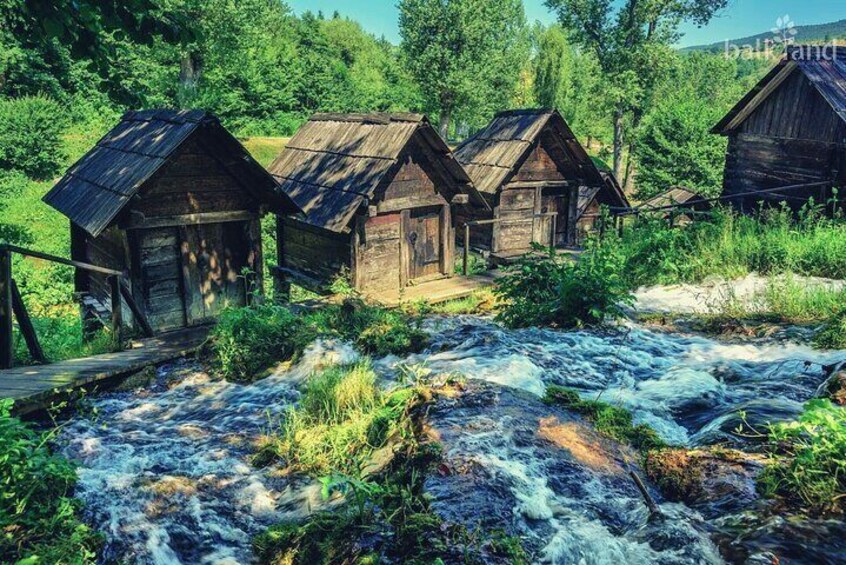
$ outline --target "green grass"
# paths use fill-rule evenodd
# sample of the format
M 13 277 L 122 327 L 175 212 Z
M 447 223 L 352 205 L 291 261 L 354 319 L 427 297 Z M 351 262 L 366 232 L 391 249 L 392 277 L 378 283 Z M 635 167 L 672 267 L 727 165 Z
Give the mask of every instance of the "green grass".
M 817 347 L 825 349 L 846 349 L 846 309 L 828 319 L 822 328 L 815 337 L 814 343 Z
M 767 282 L 765 289 L 749 299 L 741 300 L 735 295 L 724 296 L 721 302 L 714 305 L 716 317 L 736 319 L 762 319 L 779 323 L 802 324 L 817 323 L 830 318 L 843 311 L 846 300 L 846 289 L 842 289 L 825 284 L 819 284 L 799 279 L 791 274 L 770 278 Z
M 254 549 L 260 563 L 298 565 L 389 562 L 428 565 L 462 553 L 468 562 L 490 562 L 485 557 L 493 555 L 500 558 L 497 562 L 530 563 L 519 538 L 497 531 L 486 534 L 455 524 L 447 524 L 431 510 L 424 488 L 426 477 L 441 459 L 441 448 L 424 435 L 422 423 L 426 404 L 434 391 L 419 385 L 383 390 L 378 387 L 376 375 L 367 361 L 356 365 L 331 368 L 312 376 L 305 385 L 300 403 L 287 413 L 277 431 L 267 438 L 256 459 L 261 465 L 279 461 L 290 470 L 318 477 L 323 485 L 323 497 L 342 494 L 343 502 L 336 510 L 318 512 L 302 522 L 286 522 L 272 526 L 254 539 Z
M 310 377 L 305 385 L 302 397 L 297 406 L 287 411 L 277 432 L 268 435 L 256 459 L 259 463 L 282 459 L 289 468 L 315 476 L 338 473 L 359 478 L 374 452 L 384 447 L 391 438 L 411 434 L 405 413 L 416 401 L 418 392 L 412 388 L 403 388 L 383 393 L 377 383 L 377 376 L 367 361 L 353 366 L 333 367 Z
M 28 565 L 44 564 L 77 565 L 94 565 L 101 542 L 100 536 L 91 531 L 79 518 L 80 502 L 71 497 L 76 480 L 76 470 L 69 461 L 51 452 L 48 443 L 53 433 L 39 434 L 18 419 L 10 416 L 12 400 L 0 400 L 0 482 L 3 490 L 0 499 L 0 554 L 5 562 L 17 562 Z
M 816 513 L 842 513 L 846 508 L 846 410 L 833 404 L 828 400 L 813 400 L 806 405 L 804 412 L 797 421 L 770 425 L 768 432 L 772 451 L 778 458 L 776 462 L 766 467 L 759 479 L 759 487 L 766 496 L 779 496 Z
M 628 444 L 640 451 L 644 452 L 667 447 L 665 443 L 652 428 L 644 424 L 634 425 L 632 413 L 622 408 L 597 400 L 583 400 L 575 390 L 553 385 L 546 388 L 544 402 L 571 410 L 583 416 L 594 425 L 597 432 L 619 442 Z
M 88 340 L 83 339 L 83 331 L 80 316 L 76 310 L 57 311 L 54 315 L 35 317 L 32 321 L 37 336 L 47 359 L 52 362 L 91 356 L 110 352 L 114 350 L 114 342 L 110 333 L 104 329 Z M 16 362 L 22 364 L 30 364 L 34 362 L 30 355 L 22 335 L 15 325 L 14 332 L 14 345 Z
M 546 256 L 525 258 L 508 268 L 507 274 L 496 281 L 495 293 L 503 302 L 496 319 L 511 328 L 545 326 L 567 329 L 597 326 L 611 320 L 624 317 L 623 305 L 632 303 L 634 299 L 624 277 L 623 264 L 624 258 L 617 247 L 591 238 L 578 261 L 574 261 L 569 254 L 547 250 Z
M 625 257 L 625 276 L 631 286 L 701 281 L 710 276 L 734 278 L 753 272 L 768 274 L 790 273 L 839 279 L 846 279 L 846 222 L 842 219 L 827 219 L 813 212 L 804 212 L 797 222 L 787 210 L 770 210 L 755 216 L 741 216 L 725 208 L 714 211 L 710 219 L 670 230 L 662 220 L 642 218 L 632 226 L 628 224 L 621 239 L 610 236 L 608 243 L 621 251 Z
M 279 154 L 283 150 L 290 140 L 290 138 L 284 137 L 248 137 L 240 140 L 244 146 L 258 163 L 267 168 L 270 164 Z
M 247 382 L 260 378 L 273 363 L 293 360 L 317 337 L 338 337 L 353 343 L 361 352 L 378 356 L 401 355 L 421 351 L 428 343 L 428 336 L 420 327 L 421 319 L 398 310 L 391 310 L 355 299 L 348 299 L 339 305 L 326 305 L 314 310 L 295 313 L 290 307 L 268 303 L 249 307 L 227 309 L 221 316 L 211 335 L 211 348 L 214 361 L 224 377 L 233 381 Z

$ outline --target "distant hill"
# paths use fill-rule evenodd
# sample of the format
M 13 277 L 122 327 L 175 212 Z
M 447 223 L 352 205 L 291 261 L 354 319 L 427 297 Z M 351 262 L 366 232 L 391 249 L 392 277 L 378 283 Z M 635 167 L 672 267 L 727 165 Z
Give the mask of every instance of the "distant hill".
M 796 26 L 797 33 L 794 40 L 798 43 L 808 43 L 846 38 L 846 19 L 835 22 L 815 25 Z M 752 36 L 730 40 L 731 44 L 739 46 L 764 44 L 764 41 L 773 39 L 773 34 L 771 30 Z M 698 51 L 722 51 L 725 47 L 725 40 L 711 44 L 687 47 L 682 49 L 683 52 Z

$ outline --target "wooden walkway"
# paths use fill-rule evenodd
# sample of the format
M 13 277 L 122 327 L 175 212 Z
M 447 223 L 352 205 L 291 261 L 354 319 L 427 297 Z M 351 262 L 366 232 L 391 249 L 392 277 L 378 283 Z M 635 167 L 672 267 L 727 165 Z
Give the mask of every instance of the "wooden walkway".
M 497 278 L 501 277 L 504 273 L 494 270 L 482 274 L 465 277 L 459 276 L 434 280 L 406 287 L 400 292 L 381 293 L 372 295 L 366 295 L 365 298 L 375 301 L 389 307 L 396 307 L 403 303 L 411 303 L 421 301 L 425 301 L 431 304 L 441 303 L 469 296 L 479 289 L 492 286 Z
M 51 401 L 72 391 L 128 376 L 149 366 L 157 365 L 189 354 L 197 350 L 206 339 L 209 328 L 203 327 L 160 335 L 135 342 L 131 348 L 120 352 L 64 361 L 46 365 L 16 367 L 0 371 L 0 398 L 12 398 L 15 402 L 14 410 L 16 414 L 23 415 L 49 407 Z

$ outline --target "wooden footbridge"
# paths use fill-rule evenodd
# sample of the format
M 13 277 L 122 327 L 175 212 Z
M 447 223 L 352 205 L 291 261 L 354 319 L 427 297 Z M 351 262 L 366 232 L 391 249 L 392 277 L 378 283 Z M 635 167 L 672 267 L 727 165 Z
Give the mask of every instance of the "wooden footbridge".
M 15 402 L 14 411 L 18 414 L 26 414 L 49 407 L 50 403 L 75 391 L 106 385 L 153 365 L 157 365 L 194 352 L 204 343 L 208 332 L 208 325 L 156 335 L 125 285 L 126 273 L 96 265 L 67 259 L 10 245 L 0 245 L 0 398 L 12 398 Z M 49 364 L 12 274 L 12 253 L 70 266 L 78 269 L 107 275 L 111 289 L 110 329 L 114 338 L 116 352 Z M 31 356 L 39 365 L 14 367 L 13 318 L 17 320 L 17 326 L 25 341 Z M 129 307 L 133 315 L 133 322 L 144 337 L 139 340 L 126 340 L 121 336 L 124 330 L 123 303 Z

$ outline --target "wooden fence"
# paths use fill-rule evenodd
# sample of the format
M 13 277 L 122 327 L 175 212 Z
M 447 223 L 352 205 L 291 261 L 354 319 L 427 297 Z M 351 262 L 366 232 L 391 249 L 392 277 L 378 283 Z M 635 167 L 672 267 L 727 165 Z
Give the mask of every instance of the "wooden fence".
M 127 284 L 127 273 L 113 269 L 78 261 L 68 259 L 7 244 L 0 244 L 0 369 L 12 368 L 14 360 L 13 319 L 17 320 L 18 326 L 32 358 L 39 363 L 49 363 L 39 341 L 33 324 L 13 276 L 12 259 L 13 254 L 39 259 L 107 275 L 110 287 L 111 315 L 111 329 L 115 338 L 115 347 L 120 348 L 122 343 L 120 338 L 123 321 L 122 312 L 122 301 L 126 302 L 133 314 L 135 320 L 144 335 L 152 338 L 154 332 L 144 314 L 135 301 Z

